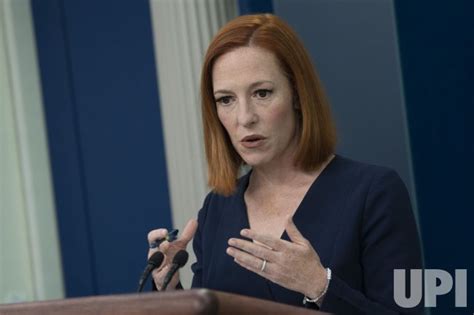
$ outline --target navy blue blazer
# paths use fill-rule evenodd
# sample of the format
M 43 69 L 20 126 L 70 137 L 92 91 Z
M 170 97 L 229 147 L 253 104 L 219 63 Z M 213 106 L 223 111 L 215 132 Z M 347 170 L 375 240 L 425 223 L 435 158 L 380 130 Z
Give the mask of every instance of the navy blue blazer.
M 395 304 L 393 294 L 393 269 L 423 268 L 418 233 L 408 194 L 404 184 L 395 171 L 386 168 L 361 163 L 336 155 L 311 186 L 295 213 L 293 219 L 295 224 L 304 237 L 308 239 L 320 257 L 323 266 L 332 268 L 332 279 L 320 310 L 340 314 L 380 314 L 421 313 L 422 309 L 402 309 Z M 212 192 L 208 194 L 198 215 L 199 226 L 193 241 L 193 245 L 197 260 L 192 266 L 194 274 L 192 286 L 224 291 L 298 306 L 302 306 L 303 294 L 282 287 L 238 265 L 226 252 L 228 238 L 240 237 L 240 229 L 250 228 L 243 195 L 249 183 L 250 172 L 239 179 L 237 189 L 233 195 L 226 197 Z M 281 238 L 289 240 L 286 231 Z

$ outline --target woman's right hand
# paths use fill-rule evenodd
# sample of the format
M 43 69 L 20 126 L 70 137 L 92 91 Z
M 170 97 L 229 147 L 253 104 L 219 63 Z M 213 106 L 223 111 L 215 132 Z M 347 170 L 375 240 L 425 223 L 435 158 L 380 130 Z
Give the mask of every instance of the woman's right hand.
M 180 236 L 176 240 L 171 242 L 165 241 L 160 244 L 159 248 L 150 249 L 148 252 L 148 259 L 156 252 L 159 250 L 165 255 L 164 261 L 160 267 L 152 272 L 153 279 L 158 290 L 161 290 L 164 279 L 170 268 L 173 259 L 176 253 L 180 250 L 186 250 L 186 246 L 194 236 L 198 226 L 198 222 L 194 219 L 189 220 Z M 157 229 L 149 232 L 148 235 L 148 242 L 149 244 L 158 239 L 162 239 L 166 237 L 169 232 L 165 229 Z M 167 287 L 167 290 L 174 290 L 179 282 L 179 274 L 177 272 Z

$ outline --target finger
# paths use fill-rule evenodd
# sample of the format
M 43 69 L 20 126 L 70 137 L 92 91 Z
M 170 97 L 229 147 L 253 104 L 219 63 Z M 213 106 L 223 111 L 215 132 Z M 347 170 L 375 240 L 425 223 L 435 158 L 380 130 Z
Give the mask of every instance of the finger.
M 291 243 L 286 241 L 279 238 L 263 234 L 254 230 L 250 229 L 244 229 L 241 231 L 241 235 L 243 236 L 259 242 L 265 245 L 274 250 L 279 251 L 280 251 L 286 248 L 286 247 Z
M 288 216 L 287 220 L 286 229 L 285 229 L 291 241 L 298 244 L 306 243 L 306 239 L 304 237 L 297 228 L 293 221 L 292 217 Z
M 162 253 L 166 254 L 170 246 L 170 242 L 166 241 L 164 241 L 160 244 L 159 249 Z
M 161 228 L 160 229 L 156 229 L 149 232 L 147 236 L 147 239 L 149 244 L 157 241 L 158 240 L 163 239 L 167 236 L 168 232 L 167 229 Z M 149 259 L 151 256 L 152 255 L 159 250 L 161 250 L 161 245 L 160 248 L 149 248 L 147 257 Z
M 190 220 L 189 220 L 184 228 L 182 233 L 180 237 L 174 242 L 176 242 L 180 245 L 185 248 L 189 242 L 194 236 L 197 230 L 198 224 L 197 220 L 193 219 L 192 219 Z
M 275 275 L 277 274 L 276 269 L 276 264 L 268 261 L 265 263 L 265 267 L 262 272 L 262 268 L 264 261 L 249 254 L 244 252 L 240 252 L 236 249 L 230 248 L 230 251 L 228 248 L 228 254 L 234 257 L 234 261 L 238 264 L 244 268 L 261 276 L 273 282 L 277 282 Z
M 259 267 L 255 268 L 254 266 L 250 265 L 243 261 L 241 261 L 238 259 L 234 258 L 234 261 L 238 264 L 244 268 L 261 276 L 265 278 L 270 279 L 270 274 L 265 272 L 266 271 L 268 271 L 269 266 L 270 268 L 268 261 L 263 272 L 262 270 L 261 272 L 261 264 Z M 260 263 L 263 264 L 263 261 Z
M 231 238 L 228 242 L 229 245 L 249 253 L 259 258 L 264 259 L 268 261 L 275 261 L 277 258 L 277 253 L 274 251 L 266 247 L 253 242 L 235 238 Z
M 229 247 L 228 247 L 226 252 L 235 259 L 239 261 L 243 266 L 255 269 L 255 270 L 259 270 L 262 266 L 263 260 L 250 254 L 235 248 Z
M 154 248 L 150 248 L 148 252 L 148 259 L 155 253 L 158 251 L 162 252 L 165 256 L 165 261 L 167 256 L 167 254 L 166 256 L 168 250 L 170 246 L 169 242 L 168 241 L 164 241 L 158 246 L 160 247 Z
M 168 264 L 162 268 L 153 270 L 152 275 L 153 279 L 158 290 L 161 290 L 161 288 L 163 284 L 164 279 L 170 268 L 170 265 Z
M 167 229 L 161 228 L 160 229 L 156 229 L 149 232 L 147 238 L 149 243 L 150 243 L 159 239 L 162 239 L 166 237 L 168 233 Z

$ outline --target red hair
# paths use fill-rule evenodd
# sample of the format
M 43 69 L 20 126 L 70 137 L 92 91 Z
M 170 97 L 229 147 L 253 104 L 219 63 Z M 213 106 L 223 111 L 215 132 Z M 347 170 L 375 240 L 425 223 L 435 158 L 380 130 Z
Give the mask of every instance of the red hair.
M 293 30 L 282 20 L 276 16 L 269 14 L 241 16 L 229 22 L 216 34 L 208 48 L 205 57 L 201 75 L 201 98 L 205 148 L 208 167 L 208 184 L 216 192 L 224 195 L 228 195 L 234 192 L 239 169 L 244 162 L 234 148 L 226 131 L 219 120 L 213 92 L 212 77 L 212 71 L 215 61 L 224 54 L 239 47 L 260 47 L 273 53 L 279 62 L 281 69 L 288 79 L 293 89 L 293 98 L 298 109 L 298 142 L 294 161 L 295 165 L 306 171 L 314 171 L 334 152 L 336 143 L 336 133 L 329 106 L 319 79 L 311 62 L 309 55 Z

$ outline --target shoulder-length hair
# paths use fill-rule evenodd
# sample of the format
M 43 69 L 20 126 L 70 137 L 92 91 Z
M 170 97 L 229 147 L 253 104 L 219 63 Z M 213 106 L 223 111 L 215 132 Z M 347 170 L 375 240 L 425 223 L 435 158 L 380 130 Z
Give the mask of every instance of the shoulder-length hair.
M 243 161 L 232 145 L 230 138 L 218 117 L 213 90 L 212 73 L 214 63 L 223 54 L 240 47 L 257 47 L 266 49 L 275 55 L 293 90 L 293 99 L 297 108 L 297 131 L 298 141 L 294 164 L 305 171 L 315 171 L 334 152 L 336 143 L 336 133 L 329 106 L 319 79 L 315 71 L 307 51 L 293 30 L 282 20 L 276 16 L 269 14 L 239 16 L 227 24 L 216 34 L 209 46 L 205 56 L 201 76 L 201 100 L 205 147 L 208 169 L 208 184 L 215 192 L 225 195 L 230 195 L 235 191 L 238 173 Z

